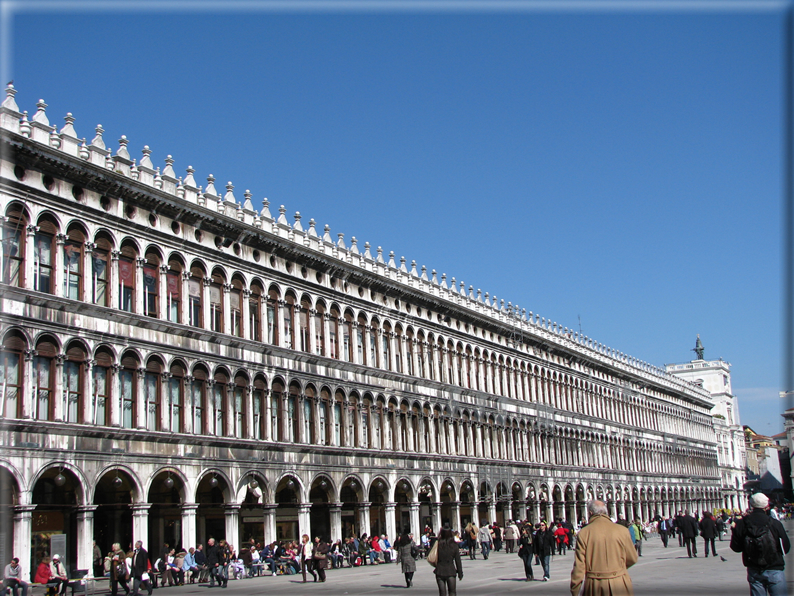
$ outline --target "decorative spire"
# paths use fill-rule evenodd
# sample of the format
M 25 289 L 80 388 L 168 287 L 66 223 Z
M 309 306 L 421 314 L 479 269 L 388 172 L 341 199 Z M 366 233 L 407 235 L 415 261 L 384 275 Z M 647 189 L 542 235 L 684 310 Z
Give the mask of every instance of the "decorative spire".
M 315 220 L 312 218 L 309 222 L 309 230 L 307 231 L 307 235 L 313 237 L 317 237 L 316 224 Z
M 247 188 L 244 193 L 244 199 L 243 208 L 249 211 L 253 211 L 252 194 Z
M 277 223 L 285 225 L 285 226 L 289 226 L 289 224 L 286 218 L 286 209 L 284 205 L 279 206 L 279 216 L 277 220 Z
M 269 210 L 269 202 L 267 198 L 263 198 L 263 208 L 260 214 L 263 218 L 271 219 L 272 221 L 272 216 Z
M 27 117 L 28 113 L 26 110 L 22 114 L 22 118 L 20 122 L 20 133 L 21 135 L 29 138 L 31 133 L 31 127 Z
M 324 226 L 324 231 L 323 240 L 326 242 L 333 244 L 333 240 L 330 233 L 330 225 L 326 224 Z
M 183 184 L 187 187 L 187 186 L 195 188 L 196 184 L 195 183 L 195 179 L 193 175 L 195 172 L 195 168 L 194 170 L 190 164 L 186 169 L 187 175 L 184 180 Z
M 383 250 L 381 246 L 377 246 L 377 256 L 376 261 L 379 263 L 383 263 L 385 262 L 383 256 Z
M 351 236 L 351 245 L 350 252 L 353 254 L 360 254 L 360 253 L 357 246 L 357 239 L 354 235 L 352 238 Z
M 117 156 L 128 160 L 130 159 L 130 155 L 128 149 L 127 150 L 128 141 L 125 135 L 122 135 L 119 141 L 119 147 L 116 153 Z
M 49 121 L 46 112 L 47 105 L 42 98 L 37 103 L 37 111 L 33 116 L 31 121 L 45 126 L 49 126 Z
M 90 155 L 90 153 L 87 146 L 86 139 L 87 138 L 83 138 L 80 147 L 79 151 L 79 155 L 82 159 L 87 160 L 89 159 Z
M 172 179 L 176 179 L 175 172 L 173 168 L 174 160 L 171 155 L 167 155 L 165 160 L 166 166 L 162 172 L 163 177 L 168 177 Z
M 93 147 L 104 150 L 106 148 L 105 144 L 103 140 L 103 136 L 104 130 L 101 124 L 98 124 L 95 130 L 96 134 L 90 145 Z
M 61 135 L 77 139 L 76 133 L 73 124 L 74 126 L 75 119 L 71 113 L 67 113 L 64 119 L 66 123 L 60 132 Z
M 2 107 L 15 112 L 19 112 L 19 109 L 15 101 L 15 96 L 17 92 L 12 83 L 8 83 L 6 90 L 6 97 L 2 104 L 1 108 Z
M 395 254 L 394 251 L 390 251 L 389 255 L 389 259 L 388 266 L 391 268 L 396 268 L 395 258 Z
M 217 196 L 217 192 L 214 185 L 215 178 L 211 173 L 207 178 L 208 185 L 207 186 L 204 194 L 207 195 Z
M 410 272 L 413 277 L 418 277 L 418 274 L 416 262 L 415 260 L 412 260 L 411 272 Z
M 226 186 L 226 192 L 224 196 L 224 201 L 234 203 L 236 203 L 236 199 L 233 193 L 234 186 L 230 180 Z
M 142 151 L 143 156 L 141 159 L 139 166 L 141 168 L 147 168 L 153 170 L 154 168 L 153 164 L 150 157 L 151 153 L 151 148 L 147 145 L 145 145 Z
M 369 242 L 365 242 L 365 248 L 364 257 L 371 260 L 372 258 L 371 252 L 370 250 L 371 246 Z
M 337 233 L 338 239 L 337 245 L 339 248 L 346 249 L 346 246 L 344 240 L 344 233 Z
M 294 222 L 293 226 L 293 230 L 297 231 L 302 232 L 303 230 L 301 223 L 301 219 L 302 217 L 299 211 L 296 211 L 294 217 L 295 222 Z

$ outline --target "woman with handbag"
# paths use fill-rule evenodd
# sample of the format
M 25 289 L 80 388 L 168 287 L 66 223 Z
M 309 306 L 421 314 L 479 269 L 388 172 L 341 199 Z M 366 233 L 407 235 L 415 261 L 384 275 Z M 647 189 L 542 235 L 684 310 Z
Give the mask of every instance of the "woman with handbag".
M 314 565 L 313 556 L 314 546 L 307 534 L 302 535 L 302 541 L 300 553 L 300 564 L 302 572 L 303 584 L 307 582 L 306 575 L 307 571 L 313 576 L 315 583 L 317 580 L 317 576 L 314 570 Z
M 525 525 L 523 529 L 519 542 L 519 546 L 518 555 L 523 561 L 526 578 L 526 581 L 532 581 L 534 578 L 532 567 L 533 549 L 533 543 L 532 539 L 531 526 Z
M 460 550 L 448 525 L 446 525 L 439 534 L 438 539 L 433 548 L 437 549 L 435 553 L 431 552 L 428 556 L 428 561 L 432 564 L 435 559 L 435 570 L 436 580 L 440 596 L 456 596 L 456 576 L 461 581 L 463 577 L 463 573 L 460 555 Z
M 418 555 L 418 549 L 410 535 L 407 527 L 399 537 L 396 544 L 397 552 L 396 563 L 402 565 L 402 571 L 405 577 L 407 589 L 412 586 L 412 581 L 416 568 L 416 558 Z
M 315 537 L 315 541 L 313 559 L 314 565 L 320 582 L 326 582 L 326 575 L 325 571 L 328 566 L 328 558 L 329 546 L 325 541 L 321 541 L 319 537 Z

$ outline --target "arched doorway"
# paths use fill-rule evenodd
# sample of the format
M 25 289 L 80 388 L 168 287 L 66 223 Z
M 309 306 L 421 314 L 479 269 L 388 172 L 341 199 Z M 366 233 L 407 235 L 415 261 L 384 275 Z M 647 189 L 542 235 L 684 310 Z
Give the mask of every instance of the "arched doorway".
M 266 485 L 263 477 L 257 474 L 252 473 L 244 476 L 243 481 L 244 486 L 240 489 L 244 494 L 240 510 L 240 546 L 238 552 L 253 539 L 254 543 L 265 544 L 265 521 L 263 504 L 265 500 L 264 494 Z
M 309 495 L 309 502 L 311 503 L 310 516 L 310 538 L 320 537 L 323 540 L 328 541 L 332 539 L 337 540 L 338 536 L 331 536 L 331 520 L 330 507 L 332 483 L 326 476 L 320 476 L 313 481 Z
M 135 483 L 125 470 L 112 469 L 105 472 L 97 484 L 94 493 L 94 503 L 97 507 L 94 516 L 94 538 L 103 553 L 110 552 L 113 544 L 118 543 L 125 552 L 131 550 L 134 538 L 133 527 L 132 503 L 135 501 L 134 496 L 136 489 Z
M 348 537 L 358 537 L 365 531 L 360 522 L 359 513 L 361 498 L 361 486 L 359 481 L 355 478 L 348 477 L 343 483 L 340 492 L 341 512 L 342 540 Z
M 298 508 L 300 501 L 300 483 L 292 476 L 285 476 L 279 482 L 276 488 L 275 494 L 276 510 L 276 540 L 281 541 L 299 541 L 299 523 L 298 516 L 299 512 Z
M 442 528 L 446 523 L 454 530 L 461 530 L 458 526 L 459 520 L 453 518 L 454 513 L 453 504 L 456 500 L 455 497 L 455 489 L 451 481 L 447 480 L 442 484 L 440 492 L 441 510 L 441 520 Z M 437 527 L 433 527 L 433 532 L 437 535 L 441 528 Z
M 178 552 L 181 547 L 188 548 L 195 545 L 191 543 L 196 537 L 185 537 L 189 544 L 182 544 L 182 514 L 181 505 L 184 501 L 184 484 L 182 478 L 172 470 L 161 470 L 153 479 L 149 490 L 147 502 L 152 504 L 148 514 L 149 534 L 149 545 L 146 546 L 150 552 L 159 553 L 161 548 L 166 544 L 171 548 L 175 548 Z
M 461 486 L 460 501 L 460 518 L 461 530 L 474 521 L 473 516 L 475 510 L 474 505 L 475 494 L 473 485 L 469 481 L 465 481 Z
M 410 504 L 413 500 L 413 488 L 408 480 L 403 479 L 396 485 L 395 489 L 394 500 L 396 504 L 395 509 L 395 530 L 397 534 L 403 533 L 404 529 L 409 528 L 418 537 L 419 529 L 413 527 L 411 520 L 411 513 Z M 395 536 L 389 536 L 390 541 L 394 542 Z
M 216 472 L 209 472 L 201 479 L 196 490 L 197 516 L 197 530 L 199 543 L 205 544 L 209 538 L 213 538 L 217 541 L 224 539 L 233 539 L 226 536 L 225 506 L 229 492 L 228 484 L 225 478 Z
M 484 480 L 480 485 L 479 498 L 477 506 L 478 514 L 478 519 L 474 522 L 481 526 L 492 523 L 494 521 L 491 517 L 489 509 L 494 497 L 493 492 L 489 484 Z
M 385 509 L 387 485 L 385 481 L 381 478 L 377 478 L 372 483 L 369 490 L 370 512 L 370 526 L 367 530 L 370 536 L 380 535 L 386 532 L 386 526 Z

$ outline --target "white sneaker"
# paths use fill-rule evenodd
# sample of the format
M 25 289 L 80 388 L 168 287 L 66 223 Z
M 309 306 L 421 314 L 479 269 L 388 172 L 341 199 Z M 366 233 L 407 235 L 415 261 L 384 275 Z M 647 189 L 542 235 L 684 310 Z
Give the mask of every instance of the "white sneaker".
M 549 581 L 549 578 L 548 577 L 544 577 L 543 580 L 544 581 Z

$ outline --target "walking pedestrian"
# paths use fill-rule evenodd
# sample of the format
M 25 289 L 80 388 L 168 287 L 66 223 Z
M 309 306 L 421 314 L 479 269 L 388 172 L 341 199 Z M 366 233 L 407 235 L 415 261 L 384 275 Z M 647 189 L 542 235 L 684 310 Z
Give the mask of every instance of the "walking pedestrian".
M 308 535 L 303 534 L 300 553 L 300 560 L 303 582 L 306 583 L 307 581 L 306 575 L 308 571 L 313 577 L 315 582 L 317 582 L 317 576 L 314 570 L 313 557 L 313 553 L 314 547 Z
M 555 538 L 553 533 L 548 527 L 545 521 L 542 521 L 538 530 L 533 538 L 533 548 L 535 554 L 539 559 L 544 571 L 543 581 L 548 581 L 550 578 L 550 559 L 554 549 Z
M 132 575 L 133 579 L 132 596 L 139 596 L 139 590 L 141 586 L 146 587 L 149 596 L 152 596 L 153 590 L 153 583 L 149 575 L 149 566 L 148 553 L 143 547 L 142 541 L 135 542 L 135 547 L 132 558 Z
M 705 557 L 708 558 L 709 554 L 709 546 L 711 546 L 711 550 L 714 557 L 718 556 L 717 555 L 715 544 L 715 535 L 717 531 L 716 527 L 716 523 L 713 516 L 710 512 L 704 512 L 703 516 L 699 524 L 701 536 L 703 537 L 704 541 Z
M 690 515 L 688 510 L 685 511 L 680 523 L 680 527 L 683 535 L 683 539 L 686 545 L 689 558 L 697 557 L 696 540 L 698 533 L 698 522 L 694 517 Z
M 480 528 L 478 535 L 479 541 L 480 541 L 482 554 L 484 559 L 488 560 L 491 549 L 492 542 L 491 541 L 491 535 L 489 526 L 486 524 Z
M 463 580 L 463 571 L 460 556 L 460 550 L 452 532 L 448 525 L 445 525 L 439 534 L 438 539 L 437 555 L 438 555 L 436 567 L 434 571 L 439 592 L 439 596 L 456 596 L 456 580 Z
M 418 549 L 410 535 L 407 527 L 399 537 L 396 544 L 397 552 L 396 563 L 401 565 L 401 569 L 405 577 L 407 589 L 412 587 L 413 576 L 416 571 L 416 558 L 418 555 Z
M 525 526 L 522 531 L 519 543 L 518 556 L 522 559 L 526 578 L 526 581 L 532 581 L 534 577 L 532 566 L 533 550 L 533 542 L 531 528 L 530 526 Z

